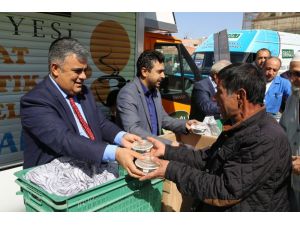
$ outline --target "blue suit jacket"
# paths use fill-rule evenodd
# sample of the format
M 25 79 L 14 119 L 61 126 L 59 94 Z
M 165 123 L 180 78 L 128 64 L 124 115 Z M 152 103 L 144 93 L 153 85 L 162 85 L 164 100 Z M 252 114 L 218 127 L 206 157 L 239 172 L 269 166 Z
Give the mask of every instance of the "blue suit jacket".
M 211 98 L 213 98 L 215 94 L 215 90 L 212 83 L 209 78 L 205 78 L 205 79 L 198 81 L 194 83 L 194 87 L 192 92 L 191 101 L 191 106 L 190 119 L 196 119 L 202 122 L 206 115 L 207 116 L 213 116 L 217 119 L 221 118 L 220 117 L 220 113 L 219 108 L 216 101 Z
M 70 108 L 62 95 L 52 82 L 48 76 L 33 89 L 21 98 L 20 109 L 23 132 L 25 144 L 24 157 L 24 162 L 23 167 L 26 168 L 47 163 L 56 158 L 63 155 L 93 163 L 101 163 L 103 154 L 108 142 L 113 143 L 115 136 L 122 130 L 104 117 L 100 110 L 96 105 L 94 98 L 90 91 L 84 85 L 82 94 L 78 97 L 87 120 L 95 136 L 95 142 L 89 139 L 80 135 L 73 115 Z

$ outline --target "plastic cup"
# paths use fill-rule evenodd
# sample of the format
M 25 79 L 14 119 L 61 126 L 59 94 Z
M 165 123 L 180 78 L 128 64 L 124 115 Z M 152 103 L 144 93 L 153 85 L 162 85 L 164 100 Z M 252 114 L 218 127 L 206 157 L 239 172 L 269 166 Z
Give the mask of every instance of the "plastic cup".
M 149 173 L 155 170 L 159 167 L 159 165 L 155 163 L 149 158 L 151 160 L 145 159 L 147 160 L 142 160 L 138 159 L 135 161 L 135 165 L 136 165 L 138 169 L 145 173 Z
M 143 139 L 144 140 L 136 141 L 134 142 L 132 148 L 135 151 L 143 154 L 144 153 L 150 152 L 150 151 L 153 146 L 153 144 L 147 140 Z

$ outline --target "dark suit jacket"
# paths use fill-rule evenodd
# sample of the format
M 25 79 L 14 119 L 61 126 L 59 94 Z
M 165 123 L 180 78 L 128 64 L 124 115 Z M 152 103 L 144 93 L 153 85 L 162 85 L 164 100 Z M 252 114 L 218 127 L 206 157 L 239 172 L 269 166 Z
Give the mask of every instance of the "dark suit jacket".
M 25 144 L 24 157 L 24 162 L 23 167 L 26 168 L 47 163 L 60 156 L 70 156 L 85 161 L 93 163 L 101 163 L 103 154 L 108 142 L 113 143 L 115 136 L 122 130 L 104 117 L 99 108 L 96 106 L 94 98 L 89 90 L 84 86 L 80 100 L 81 105 L 89 125 L 95 136 L 95 142 L 89 139 L 80 135 L 73 115 L 70 108 L 62 95 L 52 82 L 49 77 L 47 77 L 33 89 L 21 98 L 20 109 L 23 132 Z
M 194 83 L 194 87 L 192 92 L 191 103 L 191 108 L 190 119 L 196 119 L 202 122 L 206 115 L 207 116 L 214 116 L 216 120 L 220 118 L 220 113 L 219 108 L 216 101 L 212 99 L 215 94 L 215 91 L 212 83 L 209 78 L 205 78 L 205 79 L 198 81 Z

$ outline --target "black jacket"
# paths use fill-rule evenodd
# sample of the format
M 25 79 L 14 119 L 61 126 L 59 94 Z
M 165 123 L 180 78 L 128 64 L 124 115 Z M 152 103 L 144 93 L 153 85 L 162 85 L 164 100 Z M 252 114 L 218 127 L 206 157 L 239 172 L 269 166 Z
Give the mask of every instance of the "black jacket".
M 201 200 L 201 210 L 206 211 L 289 211 L 288 192 L 288 188 L 290 184 L 291 160 L 291 150 L 286 136 L 283 130 L 275 120 L 269 116 L 263 109 L 250 118 L 235 125 L 229 129 L 222 132 L 216 141 L 208 151 L 195 151 L 186 149 L 183 146 L 174 151 L 174 147 L 167 146 L 164 158 L 170 160 L 166 172 L 166 178 L 176 183 L 179 191 L 183 194 L 192 196 Z

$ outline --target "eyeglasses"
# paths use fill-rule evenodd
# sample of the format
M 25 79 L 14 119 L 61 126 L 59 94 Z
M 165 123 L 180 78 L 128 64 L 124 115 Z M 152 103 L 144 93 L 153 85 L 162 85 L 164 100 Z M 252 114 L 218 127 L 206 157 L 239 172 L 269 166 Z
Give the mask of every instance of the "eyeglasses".
M 290 77 L 293 76 L 300 77 L 300 71 L 289 71 L 289 75 Z

